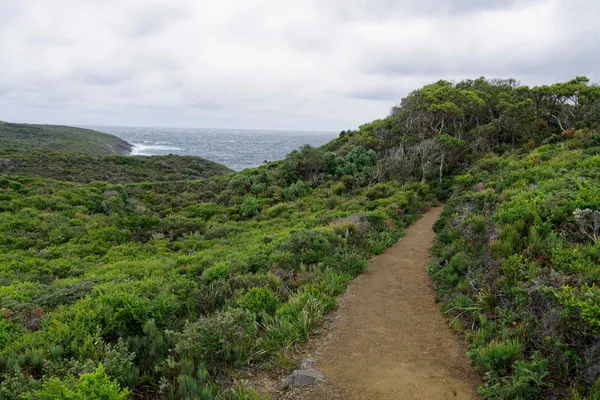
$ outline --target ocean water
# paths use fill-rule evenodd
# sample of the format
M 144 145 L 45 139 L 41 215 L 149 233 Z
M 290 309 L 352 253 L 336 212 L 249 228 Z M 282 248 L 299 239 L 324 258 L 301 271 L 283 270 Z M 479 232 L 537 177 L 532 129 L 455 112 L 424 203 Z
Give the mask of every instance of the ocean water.
M 229 129 L 201 129 L 125 127 L 94 126 L 89 128 L 115 135 L 131 143 L 134 147 L 132 154 L 139 155 L 165 155 L 170 154 L 199 156 L 223 164 L 236 171 L 261 165 L 266 161 L 273 161 L 283 159 L 289 152 L 306 144 L 317 146 L 323 145 L 336 137 L 337 133 L 329 132 L 283 131 Z

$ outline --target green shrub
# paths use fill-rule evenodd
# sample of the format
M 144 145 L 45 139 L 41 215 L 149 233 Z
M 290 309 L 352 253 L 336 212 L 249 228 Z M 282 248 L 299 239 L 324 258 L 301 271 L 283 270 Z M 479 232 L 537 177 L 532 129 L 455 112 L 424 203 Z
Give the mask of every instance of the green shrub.
M 321 230 L 301 230 L 301 231 L 292 231 L 288 238 L 279 245 L 279 249 L 286 251 L 291 254 L 295 263 L 312 264 L 317 262 L 322 258 L 330 255 L 332 250 L 332 246 L 336 241 L 333 235 Z
M 125 389 L 121 389 L 118 384 L 111 380 L 106 374 L 101 363 L 97 368 L 95 372 L 81 375 L 76 381 L 73 377 L 62 380 L 55 378 L 49 380 L 44 383 L 42 389 L 35 391 L 29 395 L 25 395 L 25 399 L 40 400 L 68 399 L 71 400 L 87 399 L 94 400 L 121 400 L 125 400 L 129 398 L 129 391 Z
M 222 206 L 218 204 L 212 203 L 200 203 L 185 208 L 183 211 L 188 217 L 193 218 L 200 218 L 206 221 L 210 220 L 214 216 L 220 214 L 225 213 L 226 209 Z
M 582 319 L 586 326 L 580 326 L 580 329 L 586 329 L 580 333 L 585 334 L 596 334 L 600 332 L 600 290 L 594 286 L 589 286 L 585 285 L 578 289 L 568 286 L 564 286 L 561 291 L 556 292 L 556 297 L 563 306 L 565 314 L 574 314 Z
M 268 397 L 260 396 L 253 388 L 247 387 L 242 385 L 237 387 L 232 390 L 231 396 L 231 400 L 268 400 Z
M 468 265 L 468 261 L 467 256 L 463 253 L 462 252 L 454 255 L 451 259 L 449 264 L 449 268 L 453 271 L 452 272 L 461 274 L 464 273 Z
M 508 280 L 515 281 L 521 280 L 527 278 L 527 266 L 524 259 L 522 255 L 514 254 L 506 258 L 502 259 L 501 264 L 502 273 Z
M 490 223 L 486 219 L 484 216 L 476 215 L 469 215 L 463 220 L 464 225 L 469 227 L 475 235 L 483 235 L 488 228 Z
M 297 181 L 299 182 L 293 183 L 284 189 L 284 196 L 286 200 L 291 201 L 295 200 L 301 197 L 305 196 L 309 193 L 311 189 L 310 185 L 306 182 L 302 181 Z
M 520 342 L 517 340 L 507 340 L 502 342 L 494 341 L 490 343 L 485 347 L 471 351 L 469 355 L 473 361 L 473 363 L 476 367 L 485 372 L 490 371 L 501 375 L 507 373 L 510 369 L 514 361 L 522 357 L 522 351 Z
M 3 316 L 0 320 L 0 349 L 4 348 L 4 347 L 22 334 L 22 328 L 18 325 L 12 322 L 7 321 Z M 7 312 L 5 308 L 3 312 Z
M 259 316 L 261 313 L 274 314 L 276 310 L 280 305 L 280 301 L 275 294 L 268 289 L 262 288 L 252 288 L 241 298 L 237 302 L 237 304 L 240 308 L 249 310 Z
M 369 263 L 368 261 L 356 254 L 352 253 L 343 254 L 339 262 L 338 267 L 341 271 L 350 275 L 355 276 L 367 270 Z
M 388 184 L 384 184 L 380 183 L 370 187 L 368 189 L 365 193 L 365 196 L 370 200 L 374 200 L 378 199 L 387 198 L 393 194 L 395 190 L 392 186 Z
M 231 191 L 236 194 L 241 195 L 248 193 L 251 189 L 252 183 L 250 179 L 247 175 L 243 174 L 237 174 L 232 177 L 227 186 L 227 189 Z
M 209 240 L 214 239 L 218 239 L 226 237 L 233 233 L 239 233 L 242 229 L 236 226 L 232 225 L 228 225 L 224 224 L 225 225 L 220 225 L 214 226 L 208 229 L 204 235 L 205 238 Z
M 376 163 L 377 155 L 374 150 L 368 150 L 361 146 L 357 146 L 350 151 L 345 157 L 339 157 L 335 159 L 336 169 L 336 174 L 339 176 L 343 176 L 348 175 L 358 177 L 362 179 L 366 178 L 372 171 Z
M 594 309 L 597 295 L 595 285 L 600 275 L 596 263 L 599 253 L 593 239 L 593 210 L 598 209 L 598 179 L 588 171 L 599 168 L 580 150 L 571 150 L 579 146 L 567 139 L 562 145 L 548 145 L 533 151 L 511 152 L 507 149 L 504 155 L 486 157 L 466 174 L 456 179 L 456 189 L 435 229 L 437 236 L 432 250 L 436 258 L 429 270 L 436 283 L 445 310 L 452 311 L 452 324 L 462 330 L 472 342 L 471 358 L 475 366 L 485 374 L 485 383 L 480 389 L 480 394 L 493 399 L 535 399 L 565 393 L 570 390 L 568 382 L 589 382 L 590 365 L 595 363 L 595 355 L 587 343 L 600 332 L 597 327 L 600 314 Z
M 231 265 L 227 262 L 217 262 L 212 266 L 204 270 L 202 274 L 202 281 L 207 284 L 208 284 L 216 280 L 224 280 L 228 278 L 231 274 Z
M 260 211 L 260 206 L 256 198 L 252 197 L 246 197 L 240 207 L 241 213 L 244 218 L 249 218 L 258 215 Z
M 267 183 L 261 182 L 257 182 L 252 185 L 251 192 L 252 194 L 259 195 L 266 193 L 268 189 L 268 187 Z
M 331 189 L 334 194 L 339 195 L 340 195 L 345 192 L 346 188 L 343 182 L 337 182 L 333 184 L 332 183 Z
M 139 374 L 139 369 L 134 363 L 136 355 L 134 352 L 130 352 L 129 348 L 121 336 L 115 345 L 108 345 L 106 346 L 102 364 L 108 376 L 116 381 L 123 387 L 133 387 L 137 382 Z
M 280 217 L 286 217 L 290 215 L 290 210 L 291 212 L 289 205 L 286 203 L 278 203 L 266 210 L 266 216 L 268 219 L 272 219 Z
M 210 373 L 219 373 L 228 367 L 241 367 L 248 361 L 256 345 L 257 328 L 254 314 L 248 310 L 233 309 L 221 312 L 209 317 L 201 317 L 197 322 L 187 322 L 181 333 L 173 333 L 176 339 L 176 343 L 174 351 L 178 360 L 193 360 L 198 368 L 198 360 L 204 361 Z
M 203 234 L 206 230 L 206 223 L 201 220 L 186 218 L 179 215 L 171 216 L 164 219 L 162 224 L 164 232 L 168 235 L 169 239 L 176 240 L 186 235 L 195 234 Z
M 195 294 L 195 306 L 200 313 L 204 315 L 209 314 L 223 307 L 226 303 L 233 295 L 233 291 L 229 282 L 221 279 L 211 280 L 210 283 L 202 285 Z
M 588 396 L 581 395 L 577 390 L 573 390 L 572 392 L 573 400 L 596 400 L 600 399 L 600 379 L 599 379 L 589 388 L 589 392 Z
M 513 368 L 514 371 L 510 377 L 492 378 L 479 389 L 479 394 L 484 396 L 488 399 L 501 400 L 530 400 L 539 399 L 542 390 L 550 386 L 545 379 L 549 373 L 547 360 L 534 359 L 532 362 L 519 361 L 515 361 Z
M 297 150 L 294 150 L 287 155 L 283 163 L 284 170 L 287 174 L 290 181 L 303 180 L 315 181 L 321 178 L 331 170 L 332 170 L 335 156 L 333 153 L 328 152 L 321 148 L 316 148 L 306 145 Z

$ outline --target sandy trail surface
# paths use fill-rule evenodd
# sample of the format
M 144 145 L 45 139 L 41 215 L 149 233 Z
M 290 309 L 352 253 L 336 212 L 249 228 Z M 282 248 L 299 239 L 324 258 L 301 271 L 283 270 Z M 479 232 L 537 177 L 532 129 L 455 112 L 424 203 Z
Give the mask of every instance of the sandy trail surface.
M 357 278 L 341 298 L 329 331 L 316 338 L 313 346 L 318 368 L 325 373 L 326 383 L 318 386 L 295 389 L 287 392 L 271 393 L 273 399 L 347 399 L 351 400 L 392 399 L 478 399 L 476 389 L 481 381 L 469 364 L 464 343 L 450 329 L 440 312 L 440 306 L 434 303 L 434 294 L 427 271 L 429 250 L 434 238 L 432 227 L 442 211 L 441 206 L 430 210 L 406 230 L 404 236 L 398 243 L 372 259 L 368 272 Z

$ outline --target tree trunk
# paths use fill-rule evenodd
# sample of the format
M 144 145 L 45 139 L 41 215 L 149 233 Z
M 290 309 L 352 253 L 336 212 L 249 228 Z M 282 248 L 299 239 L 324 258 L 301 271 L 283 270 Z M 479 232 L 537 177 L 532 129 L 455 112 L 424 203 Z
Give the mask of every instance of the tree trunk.
M 444 154 L 442 152 L 440 163 L 439 176 L 439 180 L 440 184 L 442 183 L 443 175 L 444 158 Z

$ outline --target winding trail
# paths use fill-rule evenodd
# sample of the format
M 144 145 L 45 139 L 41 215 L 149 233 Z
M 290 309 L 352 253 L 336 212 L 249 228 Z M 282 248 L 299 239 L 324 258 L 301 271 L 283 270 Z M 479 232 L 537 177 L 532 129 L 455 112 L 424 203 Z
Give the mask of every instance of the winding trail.
M 320 386 L 296 390 L 283 398 L 306 399 L 390 400 L 407 399 L 478 399 L 476 389 L 481 381 L 470 366 L 465 351 L 464 343 L 453 333 L 440 313 L 440 306 L 436 305 L 427 270 L 429 250 L 434 238 L 432 227 L 442 211 L 442 206 L 427 211 L 422 218 L 406 229 L 405 235 L 398 243 L 372 259 L 369 271 L 356 279 L 342 297 L 329 333 L 318 339 L 314 354 L 317 361 L 317 368 L 324 371 L 327 382 Z

